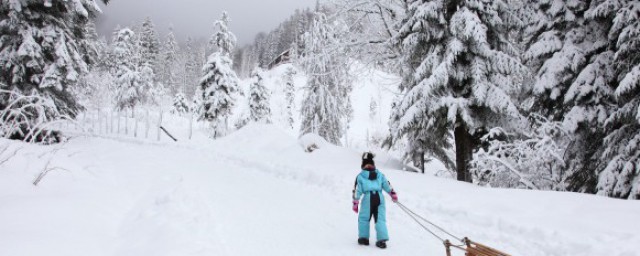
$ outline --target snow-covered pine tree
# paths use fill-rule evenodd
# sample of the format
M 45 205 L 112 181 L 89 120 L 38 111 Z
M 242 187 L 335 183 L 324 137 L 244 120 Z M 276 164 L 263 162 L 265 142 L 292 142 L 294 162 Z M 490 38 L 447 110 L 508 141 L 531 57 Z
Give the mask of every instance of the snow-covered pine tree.
M 141 65 L 148 62 L 151 66 L 151 68 L 155 70 L 158 65 L 159 61 L 160 49 L 160 43 L 158 37 L 156 33 L 154 24 L 150 17 L 146 17 L 142 24 L 140 35 L 140 51 Z
M 604 151 L 600 159 L 603 163 L 598 165 L 597 193 L 602 195 L 630 199 L 640 199 L 640 5 L 635 1 L 617 1 L 605 0 L 593 5 L 586 13 L 587 18 L 594 21 L 609 21 L 608 36 L 609 49 L 615 49 L 614 54 L 604 53 L 597 58 L 606 58 L 608 66 L 595 66 L 589 76 L 594 86 L 585 91 L 591 94 L 599 95 L 593 91 L 603 87 L 595 87 L 603 82 L 600 72 L 613 70 L 614 84 L 618 84 L 614 94 L 617 101 L 617 109 L 605 120 L 606 136 L 601 145 Z
M 175 69 L 176 63 L 178 58 L 177 55 L 179 50 L 179 46 L 176 40 L 175 36 L 173 32 L 173 29 L 170 25 L 169 30 L 162 48 L 161 71 L 161 81 L 172 94 L 176 94 L 179 92 L 178 83 L 178 78 Z
M 587 50 L 582 44 L 591 39 L 585 37 L 587 33 L 583 14 L 588 7 L 587 1 L 579 0 L 572 1 L 538 1 L 529 3 L 527 7 L 530 11 L 529 23 L 524 29 L 524 42 L 525 48 L 524 61 L 532 70 L 536 78 L 533 87 L 533 93 L 536 97 L 530 109 L 553 120 L 560 121 L 569 110 L 564 104 L 564 96 L 570 86 L 586 63 Z
M 305 51 L 300 61 L 308 77 L 304 98 L 301 108 L 302 123 L 301 128 L 301 135 L 309 133 L 316 133 L 333 144 L 340 145 L 340 140 L 345 133 L 345 128 L 349 118 L 351 101 L 349 97 L 352 89 L 351 79 L 349 73 L 349 65 L 346 53 L 345 42 L 341 41 L 348 30 L 345 24 L 337 20 L 332 22 L 328 21 L 325 15 L 321 13 L 317 13 L 311 29 L 304 37 Z
M 214 23 L 214 27 L 219 31 L 211 37 L 211 44 L 217 47 L 218 51 L 222 54 L 230 57 L 233 52 L 237 42 L 236 36 L 230 31 L 228 26 L 230 22 L 230 19 L 226 11 L 224 11 L 220 20 L 218 20 Z
M 271 123 L 270 94 L 268 90 L 264 85 L 262 70 L 260 68 L 256 68 L 252 73 L 252 82 L 250 86 L 249 99 L 250 117 L 251 121 L 256 122 L 262 122 Z
M 519 53 L 508 38 L 513 29 L 522 23 L 513 13 L 509 1 L 502 0 L 452 1 L 437 0 L 433 1 L 412 0 L 407 2 L 408 13 L 399 31 L 392 40 L 393 44 L 402 50 L 405 66 L 402 71 L 404 79 L 401 89 L 404 95 L 395 106 L 392 118 L 392 140 L 407 139 L 412 143 L 407 153 L 431 152 L 446 163 L 452 163 L 445 150 L 450 148 L 449 139 L 452 131 L 455 139 L 457 179 L 471 182 L 469 166 L 473 151 L 478 146 L 476 139 L 483 131 L 496 125 L 495 121 L 520 115 L 508 92 L 515 91 L 513 87 L 517 85 L 513 74 L 524 73 L 526 69 L 517 58 Z
M 293 128 L 294 122 L 294 118 L 293 114 L 295 109 L 295 88 L 294 77 L 296 73 L 295 69 L 291 66 L 287 68 L 287 69 L 284 75 L 285 87 L 285 94 L 287 113 L 287 120 L 290 127 Z
M 201 113 L 199 119 L 209 121 L 213 132 L 212 137 L 217 138 L 226 134 L 228 127 L 228 119 L 232 112 L 235 102 L 233 95 L 238 89 L 238 79 L 236 74 L 232 68 L 232 62 L 230 55 L 236 43 L 235 35 L 227 29 L 229 20 L 227 13 L 223 12 L 222 19 L 215 23 L 217 31 L 214 36 L 216 45 L 218 51 L 210 55 L 202 70 L 205 75 L 201 79 L 199 83 L 200 105 L 199 109 Z
M 183 53 L 184 70 L 182 80 L 183 87 L 182 90 L 186 95 L 193 95 L 197 86 L 199 77 L 201 75 L 200 68 L 202 64 L 198 57 L 200 55 L 196 44 L 192 38 L 188 36 Z
M 116 59 L 115 70 L 115 81 L 117 94 L 116 97 L 116 104 L 119 109 L 131 108 L 133 110 L 143 99 L 143 86 L 141 82 L 141 75 L 137 64 L 135 55 L 137 55 L 135 43 L 135 34 L 130 28 L 124 28 L 119 31 L 114 39 L 113 50 L 113 55 Z
M 159 106 L 165 94 L 164 88 L 161 83 L 154 82 L 155 73 L 150 63 L 145 62 L 142 66 L 140 70 L 140 83 L 142 87 L 141 101 L 146 104 Z
M 100 11 L 96 2 L 92 0 L 58 1 L 24 0 L 20 1 L 1 1 L 0 6 L 0 60 L 0 89 L 21 91 L 24 95 L 36 94 L 52 100 L 60 113 L 66 115 L 75 116 L 80 107 L 69 89 L 76 85 L 82 74 L 88 72 L 88 65 L 93 61 L 92 56 L 88 51 L 93 48 L 94 41 L 87 38 L 88 34 L 88 24 L 93 23 L 96 16 Z M 3 95 L 0 99 L 0 108 L 5 109 L 7 101 Z M 36 115 L 32 115 L 33 120 L 40 118 Z
M 607 42 L 607 36 L 611 22 L 604 19 L 588 17 L 589 9 L 599 4 L 581 0 L 571 1 L 545 1 L 529 3 L 528 7 L 532 9 L 531 22 L 525 31 L 525 59 L 535 74 L 531 106 L 526 106 L 529 112 L 547 117 L 554 121 L 564 122 L 564 129 L 570 132 L 570 136 L 559 138 L 572 141 L 565 155 L 566 161 L 567 189 L 572 191 L 596 193 L 597 169 L 602 169 L 606 163 L 601 158 L 603 141 L 606 134 L 604 127 L 605 118 L 612 112 L 615 101 L 613 94 L 616 78 L 614 63 L 614 51 L 607 46 L 616 44 Z

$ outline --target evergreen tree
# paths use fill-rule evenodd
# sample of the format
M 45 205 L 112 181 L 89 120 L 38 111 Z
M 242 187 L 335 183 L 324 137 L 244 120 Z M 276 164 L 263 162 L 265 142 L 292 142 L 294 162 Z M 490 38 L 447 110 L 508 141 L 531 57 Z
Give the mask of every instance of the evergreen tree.
M 607 44 L 607 38 L 610 30 L 611 22 L 604 18 L 595 17 L 593 8 L 600 5 L 585 1 L 571 1 L 537 2 L 532 4 L 533 14 L 530 20 L 534 21 L 525 32 L 530 37 L 525 37 L 526 48 L 525 59 L 535 73 L 535 79 L 531 112 L 548 117 L 553 120 L 563 122 L 565 128 L 571 135 L 563 139 L 573 141 L 565 154 L 568 190 L 593 193 L 597 191 L 598 172 L 607 164 L 602 160 L 604 138 L 608 135 L 605 129 L 605 117 L 610 115 L 615 104 L 614 90 L 617 78 L 615 64 L 614 40 Z M 606 5 L 612 7 L 618 5 Z
M 142 24 L 140 35 L 140 50 L 141 64 L 145 63 L 149 63 L 152 69 L 158 66 L 160 51 L 160 43 L 157 35 L 155 29 L 154 25 L 150 17 L 147 17 Z
M 293 113 L 295 109 L 295 88 L 294 77 L 296 73 L 295 69 L 292 67 L 288 67 L 284 75 L 285 75 L 284 79 L 285 83 L 285 95 L 287 106 L 286 104 L 287 112 L 287 120 L 291 128 L 293 128 L 294 120 Z
M 338 21 L 329 22 L 324 14 L 318 13 L 310 32 L 305 35 L 305 51 L 301 63 L 308 76 L 307 86 L 301 110 L 302 119 L 301 134 L 316 133 L 330 142 L 339 145 L 350 115 L 350 101 L 349 97 L 352 87 L 349 73 L 348 60 L 345 54 L 345 42 L 341 41 L 347 31 L 346 25 Z
M 183 54 L 184 64 L 183 83 L 182 81 L 183 86 L 182 91 L 187 95 L 193 95 L 197 86 L 193 86 L 198 83 L 198 76 L 200 75 L 199 68 L 202 64 L 202 62 L 198 60 L 198 49 L 195 44 L 194 40 L 190 37 L 188 37 L 186 42 Z
M 262 122 L 271 123 L 270 94 L 268 90 L 264 85 L 262 74 L 262 70 L 256 68 L 252 73 L 252 78 L 253 80 L 250 86 L 249 99 L 250 119 L 255 122 Z
M 116 104 L 119 109 L 131 108 L 132 109 L 143 100 L 143 87 L 141 75 L 136 60 L 135 34 L 130 28 L 124 28 L 119 31 L 114 39 L 113 54 L 116 60 L 115 69 L 115 81 L 117 93 L 116 98 Z
M 174 35 L 172 27 L 170 27 L 165 42 L 163 46 L 162 63 L 162 69 L 161 80 L 164 85 L 167 86 L 171 93 L 175 94 L 179 91 L 178 86 L 178 77 L 175 68 L 178 58 L 177 53 L 178 55 L 179 48 Z
M 614 84 L 619 84 L 614 92 L 617 107 L 605 121 L 606 136 L 602 144 L 597 145 L 605 149 L 601 157 L 597 158 L 604 163 L 598 165 L 597 194 L 621 198 L 640 199 L 640 16 L 640 5 L 633 1 L 616 1 L 606 0 L 597 2 L 586 14 L 587 18 L 596 21 L 610 21 L 607 31 L 607 37 L 610 49 L 616 49 L 612 55 L 607 53 L 602 55 L 611 58 L 605 67 L 597 66 L 606 70 L 613 69 Z M 595 76 L 596 85 L 603 78 Z
M 238 78 L 232 68 L 233 64 L 230 55 L 235 44 L 235 37 L 228 29 L 228 15 L 223 11 L 222 19 L 216 22 L 218 32 L 214 35 L 216 46 L 218 51 L 210 55 L 206 63 L 203 68 L 204 75 L 201 79 L 199 84 L 200 104 L 200 120 L 205 120 L 210 122 L 213 132 L 212 137 L 215 138 L 225 135 L 228 128 L 228 119 L 232 112 L 235 102 L 233 95 L 238 89 Z
M 402 71 L 404 79 L 401 89 L 404 95 L 394 107 L 392 134 L 394 141 L 406 137 L 411 143 L 408 154 L 432 153 L 446 163 L 452 163 L 445 150 L 450 147 L 449 140 L 452 129 L 455 142 L 457 176 L 458 180 L 471 182 L 469 166 L 473 151 L 477 146 L 476 138 L 496 124 L 496 120 L 503 120 L 510 117 L 519 117 L 519 112 L 508 92 L 514 91 L 513 86 L 518 84 L 513 78 L 513 74 L 524 73 L 525 68 L 516 57 L 518 53 L 508 38 L 514 27 L 521 24 L 510 9 L 510 2 L 501 0 L 495 1 L 486 0 L 472 1 L 431 1 L 413 0 L 408 2 L 408 14 L 399 31 L 393 38 L 394 45 L 403 50 L 403 61 L 406 65 Z
M 229 30 L 228 26 L 230 19 L 226 11 L 222 13 L 221 19 L 216 21 L 213 26 L 219 31 L 211 38 L 211 44 L 216 46 L 219 52 L 223 55 L 230 57 L 236 45 L 237 41 L 236 36 Z
M 0 70 L 0 89 L 16 90 L 26 95 L 35 93 L 52 100 L 60 113 L 74 116 L 80 108 L 70 89 L 76 85 L 83 74 L 88 71 L 88 66 L 94 61 L 92 32 L 88 30 L 99 12 L 96 1 L 90 0 L 62 1 L 46 1 L 24 0 L 22 1 L 1 1 L 0 6 Z M 3 95 L 0 99 L 0 108 L 5 109 L 7 102 L 7 98 Z M 38 118 L 37 114 L 32 116 L 34 120 Z
M 155 73 L 150 63 L 144 63 L 141 68 L 140 75 L 140 81 L 142 88 L 142 102 L 151 105 L 160 106 L 162 99 L 165 95 L 165 89 L 161 83 L 154 82 Z

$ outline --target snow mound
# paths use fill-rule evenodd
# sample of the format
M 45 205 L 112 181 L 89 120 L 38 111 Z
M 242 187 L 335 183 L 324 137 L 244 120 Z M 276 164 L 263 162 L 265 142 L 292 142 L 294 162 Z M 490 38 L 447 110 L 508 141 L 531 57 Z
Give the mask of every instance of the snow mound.
M 320 136 L 316 134 L 310 133 L 304 135 L 299 139 L 299 143 L 300 145 L 305 151 L 306 152 L 310 153 L 318 149 L 325 147 L 325 145 L 329 145 L 330 143 Z

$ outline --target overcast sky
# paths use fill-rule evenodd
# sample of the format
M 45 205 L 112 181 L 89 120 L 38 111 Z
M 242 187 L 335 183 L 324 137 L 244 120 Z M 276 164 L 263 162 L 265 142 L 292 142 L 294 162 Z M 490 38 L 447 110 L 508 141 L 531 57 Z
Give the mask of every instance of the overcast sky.
M 213 26 L 214 21 L 220 18 L 222 11 L 227 10 L 231 19 L 230 29 L 237 35 L 239 45 L 251 43 L 258 32 L 267 32 L 273 29 L 281 22 L 290 16 L 297 8 L 314 7 L 316 0 L 111 0 L 108 6 L 101 5 L 103 12 L 98 21 L 98 28 L 100 35 L 110 36 L 117 25 L 128 26 L 141 21 L 147 16 L 151 17 L 162 40 L 170 24 L 174 26 L 174 32 L 179 41 L 184 41 L 188 35 L 197 38 L 208 39 L 214 33 Z

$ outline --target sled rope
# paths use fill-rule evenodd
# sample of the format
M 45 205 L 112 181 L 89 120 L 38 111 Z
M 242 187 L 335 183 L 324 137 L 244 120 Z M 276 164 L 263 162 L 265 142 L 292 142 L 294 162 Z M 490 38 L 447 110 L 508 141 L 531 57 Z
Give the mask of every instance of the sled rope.
M 446 234 L 453 238 L 454 238 L 458 241 L 463 241 L 463 239 L 448 232 L 446 230 L 430 221 L 425 218 L 426 217 L 421 216 L 401 203 L 400 202 L 396 202 L 397 205 L 408 215 L 417 223 L 421 226 L 427 231 L 440 240 L 440 241 L 444 242 L 447 240 L 437 235 L 420 221 L 421 220 L 436 228 Z
M 510 256 L 510 255 L 493 248 L 473 241 L 466 237 L 464 238 L 460 238 L 452 234 L 441 227 L 433 223 L 424 217 L 416 213 L 401 203 L 399 202 L 395 202 L 399 207 L 402 210 L 408 215 L 425 230 L 438 239 L 444 244 L 447 256 L 451 256 L 451 247 L 464 251 L 466 256 Z M 427 223 L 444 233 L 462 243 L 461 245 L 452 244 L 448 239 L 445 239 L 438 235 L 423 223 Z

